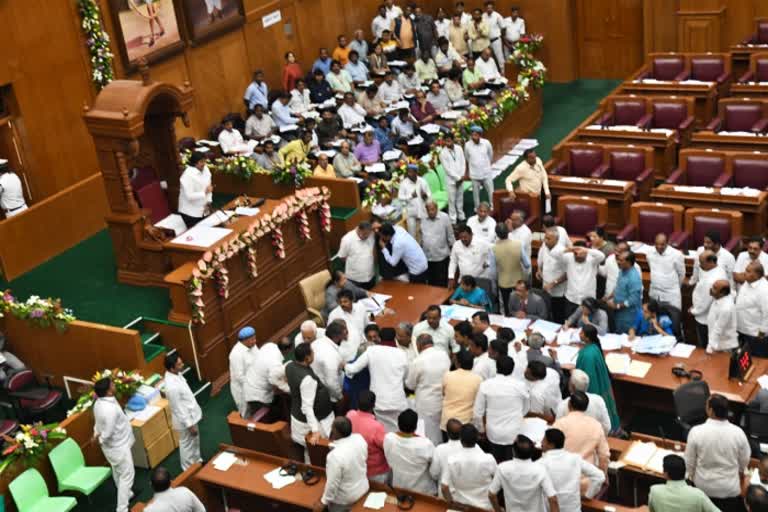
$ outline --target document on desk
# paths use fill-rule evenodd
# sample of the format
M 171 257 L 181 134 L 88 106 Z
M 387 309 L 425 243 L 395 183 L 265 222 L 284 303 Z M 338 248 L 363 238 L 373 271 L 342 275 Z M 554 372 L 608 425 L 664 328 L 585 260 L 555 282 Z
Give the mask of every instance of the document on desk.
M 265 479 L 271 484 L 274 489 L 281 489 L 286 486 L 296 482 L 298 476 L 281 475 L 281 468 L 279 467 L 263 475 Z
M 128 411 L 126 414 L 129 420 L 135 420 L 139 421 L 144 422 L 148 421 L 154 414 L 161 410 L 159 407 L 151 405 L 147 405 L 143 410 L 139 411 Z
M 768 375 L 763 375 L 756 380 L 762 389 L 768 389 Z
M 383 303 L 379 303 L 371 298 L 367 297 L 359 300 L 358 303 L 364 307 L 366 311 L 371 313 L 378 314 L 384 308 Z
M 218 226 L 223 223 L 228 221 L 231 217 L 235 215 L 235 210 L 216 210 L 208 216 L 199 222 L 195 227 L 199 226 L 204 227 L 214 227 Z
M 599 336 L 599 337 L 603 351 L 620 350 L 628 341 L 628 336 L 624 334 L 607 333 Z
M 489 316 L 490 324 L 509 328 L 516 332 L 525 331 L 531 322 L 531 320 L 527 318 L 507 317 L 503 315 L 495 314 L 490 314 Z
M 629 355 L 624 353 L 610 353 L 605 356 L 606 365 L 611 373 L 620 374 L 626 374 L 628 371 L 631 363 L 631 359 Z
M 239 216 L 256 216 L 260 212 L 260 208 L 242 207 L 237 207 L 235 210 L 235 214 Z
M 545 338 L 546 341 L 554 341 L 557 337 L 557 332 L 561 329 L 562 325 L 544 320 L 539 319 L 534 322 L 530 327 L 531 331 L 538 332 Z
M 561 345 L 556 348 L 559 362 L 564 365 L 575 364 L 577 359 L 580 348 L 569 345 Z
M 457 304 L 453 305 L 443 305 L 439 307 L 441 307 L 442 315 L 451 319 L 462 321 L 471 319 L 472 315 L 481 310 Z
M 639 378 L 644 378 L 650 369 L 653 364 L 646 362 L 638 360 L 632 360 L 630 364 L 626 373 L 629 376 Z
M 231 452 L 225 451 L 220 454 L 214 459 L 212 463 L 214 468 L 220 471 L 226 471 L 236 462 L 237 458 L 236 454 Z
M 363 504 L 363 507 L 368 509 L 379 510 L 384 508 L 386 502 L 387 496 L 387 492 L 370 492 L 367 496 Z
M 568 328 L 570 329 L 561 330 L 557 333 L 557 337 L 556 339 L 559 346 L 568 345 L 572 343 L 578 343 L 580 340 L 579 334 L 581 329 L 575 328 Z
M 684 358 L 688 359 L 696 348 L 696 346 L 694 345 L 682 343 L 678 343 L 670 350 L 669 355 L 673 357 Z
M 209 247 L 230 234 L 233 231 L 230 229 L 214 227 L 205 227 L 198 224 L 173 240 L 172 243 L 199 247 Z

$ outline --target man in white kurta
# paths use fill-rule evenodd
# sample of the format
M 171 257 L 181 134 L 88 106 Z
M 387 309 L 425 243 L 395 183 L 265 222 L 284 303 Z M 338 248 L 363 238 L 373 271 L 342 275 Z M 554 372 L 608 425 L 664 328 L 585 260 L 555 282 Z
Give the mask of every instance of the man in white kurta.
M 681 310 L 681 286 L 685 277 L 685 266 L 683 254 L 678 250 L 668 245 L 668 238 L 665 233 L 656 234 L 654 249 L 647 253 L 646 257 L 650 268 L 650 282 L 649 297 L 663 303 L 668 303 Z
M 444 350 L 434 347 L 430 334 L 421 334 L 417 340 L 417 347 L 419 354 L 409 367 L 406 383 L 407 388 L 415 391 L 415 409 L 424 423 L 426 437 L 436 445 L 442 443 L 442 435 L 440 427 L 442 408 L 442 385 L 444 375 L 450 370 L 451 362 L 449 356 Z
M 180 189 L 178 203 L 178 211 L 182 216 L 187 228 L 191 228 L 205 216 L 208 206 L 212 201 L 212 193 L 213 189 L 211 173 L 206 164 L 205 156 L 195 151 L 190 158 L 189 164 L 180 177 Z
M 337 255 L 345 264 L 344 271 L 348 279 L 358 286 L 369 290 L 375 283 L 375 271 L 374 248 L 375 240 L 370 222 L 361 222 L 356 229 L 348 232 L 342 237 Z
M 448 132 L 442 136 L 444 143 L 439 152 L 439 160 L 446 174 L 446 183 L 448 191 L 448 197 L 449 215 L 452 223 L 462 222 L 466 219 L 463 204 L 464 191 L 463 184 L 465 178 L 468 178 L 465 157 L 463 150 L 460 145 L 455 144 L 452 132 Z
M 127 512 L 130 500 L 133 494 L 131 489 L 134 481 L 135 472 L 131 448 L 135 441 L 132 428 L 128 419 L 115 397 L 115 386 L 110 378 L 103 378 L 95 383 L 94 390 L 98 398 L 93 405 L 94 423 L 94 436 L 101 446 L 104 455 L 110 465 L 117 492 L 117 501 L 116 512 Z
M 556 226 L 545 229 L 544 242 L 540 247 L 537 258 L 538 266 L 538 277 L 543 283 L 542 288 L 549 293 L 552 300 L 552 312 L 554 321 L 560 323 L 564 321 L 564 298 L 566 287 L 566 267 L 564 261 L 557 255 L 564 251 L 566 246 L 560 243 L 560 233 Z
M 339 417 L 334 419 L 331 435 L 331 448 L 326 461 L 326 480 L 324 490 L 316 510 L 322 505 L 332 512 L 350 510 L 353 505 L 369 491 L 369 482 L 367 478 L 367 466 L 368 446 L 362 435 L 352 432 L 352 423 L 345 417 Z
M 461 449 L 449 458 L 447 465 L 440 482 L 442 493 L 449 502 L 455 502 L 487 510 L 492 510 L 491 504 L 489 500 L 488 491 L 497 469 L 497 463 L 492 455 L 483 451 L 477 444 L 479 435 L 476 427 L 470 423 L 462 426 L 460 435 Z
M 493 56 L 492 59 L 495 65 L 498 64 L 499 68 L 503 66 L 505 61 L 504 56 L 502 40 L 502 33 L 505 23 L 503 16 L 499 12 L 495 11 L 493 2 L 486 2 L 484 11 L 482 15 L 482 19 L 487 25 L 489 29 L 489 33 L 490 45 L 488 53 L 490 54 L 492 49 Z
M 509 231 L 508 239 L 520 241 L 528 257 L 531 262 L 532 242 L 533 235 L 531 230 L 525 222 L 525 213 L 520 210 L 516 210 L 510 215 L 508 223 Z
M 713 299 L 711 291 L 713 285 L 717 280 L 727 279 L 727 275 L 724 269 L 718 265 L 718 260 L 716 255 L 711 251 L 706 250 L 699 254 L 698 259 L 698 277 L 692 292 L 692 305 L 689 312 L 695 319 L 698 342 L 699 346 L 703 348 L 707 346 L 708 334 L 708 315 Z
M 427 334 L 431 336 L 435 348 L 441 349 L 448 355 L 458 352 L 460 348 L 455 339 L 454 329 L 447 320 L 442 319 L 440 307 L 436 305 L 430 305 L 426 312 L 426 319 L 416 324 L 413 329 L 412 344 L 416 344 L 418 337 L 422 334 Z
M 408 232 L 415 238 L 417 237 L 421 220 L 426 217 L 426 203 L 431 199 L 431 192 L 429 187 L 424 178 L 418 176 L 418 166 L 414 164 L 409 164 L 407 168 L 407 177 L 400 182 L 398 194 L 398 199 L 403 207 L 406 218 Z
M 7 160 L 0 159 L 0 208 L 8 219 L 28 209 L 25 200 L 21 181 L 17 174 L 13 173 L 8 166 Z
M 151 478 L 151 483 L 154 493 L 152 501 L 144 508 L 145 512 L 205 512 L 205 508 L 199 498 L 191 491 L 187 487 L 179 486 L 171 488 L 171 476 L 167 469 L 159 465 L 153 472 Z
M 311 343 L 314 356 L 311 364 L 311 368 L 319 380 L 328 390 L 332 402 L 338 402 L 342 397 L 342 377 L 341 370 L 344 360 L 340 352 L 339 346 L 347 341 L 348 333 L 346 325 L 343 321 L 333 321 L 327 325 L 325 336 Z
M 753 262 L 759 263 L 762 267 L 764 272 L 768 272 L 768 254 L 763 251 L 763 247 L 764 243 L 762 237 L 752 237 L 747 243 L 746 250 L 739 253 L 736 258 L 733 270 L 733 280 L 736 285 L 736 290 L 738 290 L 745 280 L 745 274 L 747 266 Z
M 436 495 L 436 483 L 432 478 L 429 470 L 434 454 L 434 445 L 430 440 L 417 434 L 418 414 L 414 411 L 408 408 L 398 416 L 398 432 L 390 432 L 385 435 L 383 446 L 386 459 L 393 472 L 392 486 L 399 488 L 429 495 Z
M 202 462 L 200 447 L 200 436 L 198 425 L 202 418 L 202 411 L 185 378 L 181 374 L 184 364 L 178 353 L 173 353 L 166 356 L 165 363 L 166 372 L 164 376 L 165 384 L 165 394 L 170 406 L 172 419 L 172 428 L 179 434 L 179 446 L 181 469 L 185 470 L 195 463 Z
M 468 218 L 466 223 L 472 230 L 474 238 L 480 239 L 491 244 L 495 243 L 496 239 L 496 235 L 495 231 L 496 225 L 496 221 L 490 215 L 491 208 L 487 202 L 481 202 L 476 208 L 476 214 Z
M 269 341 L 258 348 L 258 352 L 253 355 L 251 363 L 247 371 L 243 389 L 243 397 L 246 404 L 247 412 L 246 419 L 263 407 L 271 407 L 274 401 L 275 387 L 286 393 L 290 392 L 285 375 L 283 354 L 275 342 Z
M 469 176 L 472 181 L 474 205 L 480 205 L 480 187 L 485 188 L 489 201 L 492 199 L 494 190 L 492 165 L 493 155 L 493 148 L 490 142 L 486 139 L 481 137 L 483 130 L 481 127 L 475 125 L 471 127 L 471 139 L 465 143 L 464 151 L 469 170 Z
M 218 140 L 220 144 L 221 150 L 225 155 L 245 154 L 246 155 L 253 153 L 254 149 L 258 143 L 254 140 L 245 141 L 242 135 L 238 130 L 234 128 L 231 120 L 225 120 L 223 126 L 223 130 L 219 133 Z
M 731 252 L 722 246 L 721 238 L 718 232 L 708 232 L 703 239 L 703 245 L 697 248 L 696 253 L 699 257 L 705 251 L 712 251 L 717 256 L 717 265 L 721 267 L 725 272 L 728 279 L 733 287 L 733 273 L 735 265 L 735 259 Z M 701 268 L 698 264 L 698 260 L 695 260 L 692 276 L 689 282 L 692 286 L 698 281 Z
M 566 275 L 567 279 L 565 296 L 568 303 L 566 307 L 566 316 L 570 315 L 579 305 L 585 297 L 596 297 L 596 279 L 599 265 L 604 261 L 605 255 L 599 250 L 575 246 L 562 252 L 558 252 L 557 256 L 561 259 L 566 269 Z
M 465 275 L 469 275 L 478 278 L 485 278 L 490 279 L 493 275 L 495 265 L 491 245 L 481 239 L 476 239 L 471 228 L 467 226 L 460 226 L 458 230 L 458 239 L 454 244 L 451 250 L 448 273 L 449 287 L 454 288 L 458 279 Z
M 230 390 L 237 409 L 239 413 L 243 418 L 247 417 L 248 408 L 243 391 L 249 367 L 251 366 L 254 357 L 258 352 L 258 348 L 256 344 L 255 330 L 250 326 L 246 326 L 241 329 L 238 334 L 238 340 L 233 347 L 229 355 L 230 383 Z
M 707 315 L 708 339 L 707 352 L 725 351 L 734 349 L 738 347 L 737 323 L 737 318 L 733 300 L 733 296 L 730 291 L 730 283 L 726 280 L 718 280 L 713 284 L 710 292 L 714 300 L 712 302 Z
M 330 312 L 328 319 L 329 323 L 336 321 L 343 321 L 347 329 L 347 336 L 339 345 L 339 354 L 343 361 L 350 361 L 356 357 L 360 345 L 364 340 L 364 333 L 365 327 L 369 322 L 369 314 L 363 305 L 358 302 L 354 302 L 354 296 L 349 290 L 343 289 L 338 292 L 338 301 L 339 305 Z

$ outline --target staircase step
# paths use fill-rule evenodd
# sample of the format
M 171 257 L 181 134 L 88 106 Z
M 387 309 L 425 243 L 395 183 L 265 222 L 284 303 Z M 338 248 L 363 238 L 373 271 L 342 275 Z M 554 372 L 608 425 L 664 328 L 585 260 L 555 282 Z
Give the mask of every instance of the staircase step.
M 187 381 L 199 404 L 204 405 L 210 397 L 211 387 L 210 382 L 202 381 L 197 378 L 197 373 L 194 368 L 190 366 L 186 366 L 181 373 Z
M 149 362 L 161 355 L 165 354 L 166 350 L 165 346 L 159 344 L 149 343 L 143 343 L 142 347 L 144 354 L 145 361 Z
M 142 332 L 140 335 L 142 342 L 144 345 L 148 344 L 152 344 L 161 345 L 160 333 L 153 332 Z

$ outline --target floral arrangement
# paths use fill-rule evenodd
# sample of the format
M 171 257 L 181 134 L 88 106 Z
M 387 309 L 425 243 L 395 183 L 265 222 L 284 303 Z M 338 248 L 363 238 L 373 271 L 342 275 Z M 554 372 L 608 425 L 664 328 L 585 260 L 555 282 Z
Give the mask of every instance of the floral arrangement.
M 2 452 L 4 459 L 0 467 L 0 473 L 17 461 L 22 460 L 26 467 L 31 467 L 44 455 L 51 441 L 56 440 L 62 440 L 67 437 L 65 429 L 61 428 L 58 423 L 45 424 L 39 423 L 31 425 L 21 425 L 20 430 L 14 437 L 6 436 L 2 436 L 8 445 Z
M 78 8 L 82 21 L 81 25 L 86 39 L 86 45 L 90 55 L 92 71 L 91 78 L 97 90 L 100 90 L 112 81 L 114 77 L 113 62 L 113 55 L 110 48 L 110 39 L 108 33 L 104 30 L 101 22 L 100 11 L 96 0 L 78 0 Z
M 362 206 L 365 208 L 371 208 L 376 204 L 381 202 L 386 199 L 393 200 L 397 192 L 399 180 L 394 178 L 390 180 L 379 180 L 369 183 L 364 192 L 364 197 L 362 201 Z
M 532 54 L 538 51 L 543 45 L 543 41 L 544 39 L 542 34 L 532 33 L 534 34 L 525 34 L 520 37 L 518 41 L 514 45 L 516 50 L 518 49 L 527 54 Z
M 221 157 L 216 159 L 209 165 L 209 169 L 213 172 L 218 172 L 222 174 L 235 176 L 245 181 L 250 181 L 253 175 L 258 174 L 269 174 L 269 172 L 258 165 L 254 159 L 243 155 Z
M 306 178 L 312 176 L 313 172 L 308 163 L 305 161 L 303 162 L 291 162 L 275 168 L 272 173 L 274 183 L 291 185 L 301 189 Z
M 143 376 L 136 370 L 128 372 L 120 369 L 106 369 L 97 372 L 91 377 L 91 382 L 95 383 L 100 380 L 107 377 L 111 378 L 115 385 L 115 398 L 119 401 L 126 400 L 135 394 L 138 389 L 142 384 L 144 380 Z M 67 413 L 68 417 L 86 410 L 90 409 L 98 398 L 93 390 L 89 391 L 81 395 L 74 406 Z
M 424 160 L 415 158 L 408 156 L 410 157 L 401 158 L 393 168 L 392 172 L 393 176 L 393 179 L 397 179 L 398 183 L 407 176 L 407 169 L 409 165 L 414 165 L 418 166 L 418 173 L 420 177 L 430 171 L 430 166 Z
M 266 214 L 255 218 L 251 225 L 237 237 L 226 240 L 213 250 L 206 252 L 197 263 L 187 284 L 188 297 L 192 307 L 192 316 L 194 323 L 205 324 L 204 312 L 203 285 L 209 279 L 213 279 L 217 295 L 223 299 L 227 299 L 229 281 L 226 265 L 229 260 L 240 254 L 245 256 L 249 275 L 255 278 L 258 274 L 256 255 L 256 247 L 259 239 L 270 235 L 277 258 L 285 258 L 285 249 L 282 229 L 282 225 L 292 219 L 298 219 L 300 234 L 304 240 L 309 238 L 309 229 L 308 212 L 318 212 L 322 228 L 328 233 L 331 228 L 330 207 L 328 203 L 330 193 L 326 187 L 315 187 L 299 190 L 274 208 L 271 214 Z
M 518 75 L 518 80 L 519 84 L 526 88 L 529 87 L 536 89 L 543 88 L 546 69 L 541 61 L 537 61 L 531 66 L 526 68 L 522 68 Z
M 41 328 L 46 328 L 52 325 L 59 331 L 66 330 L 68 324 L 75 320 L 71 310 L 62 307 L 60 299 L 44 298 L 37 296 L 31 296 L 24 302 L 18 302 L 9 289 L 0 296 L 0 319 L 7 313 L 19 319 L 25 320 L 32 325 Z

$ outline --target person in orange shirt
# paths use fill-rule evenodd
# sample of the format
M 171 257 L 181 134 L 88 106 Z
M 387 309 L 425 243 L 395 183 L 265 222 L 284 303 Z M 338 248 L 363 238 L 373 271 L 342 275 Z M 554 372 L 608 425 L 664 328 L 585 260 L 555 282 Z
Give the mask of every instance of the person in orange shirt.
M 314 177 L 331 178 L 336 178 L 334 167 L 329 163 L 327 154 L 321 152 L 318 157 L 318 161 L 313 173 Z
M 338 36 L 338 46 L 334 50 L 332 54 L 332 59 L 339 61 L 339 62 L 343 68 L 349 61 L 349 54 L 351 50 L 348 46 L 348 42 L 346 36 L 342 34 Z
M 413 23 L 411 19 L 412 9 L 409 5 L 403 14 L 392 21 L 391 31 L 398 44 L 399 59 L 409 62 L 413 62 L 415 58 L 415 39 Z
M 581 455 L 584 460 L 598 466 L 604 473 L 607 469 L 610 458 L 610 449 L 603 428 L 599 422 L 585 413 L 589 404 L 589 398 L 584 392 L 576 391 L 571 395 L 569 402 L 569 412 L 565 417 L 558 419 L 552 427 L 562 431 L 565 435 L 565 450 Z

